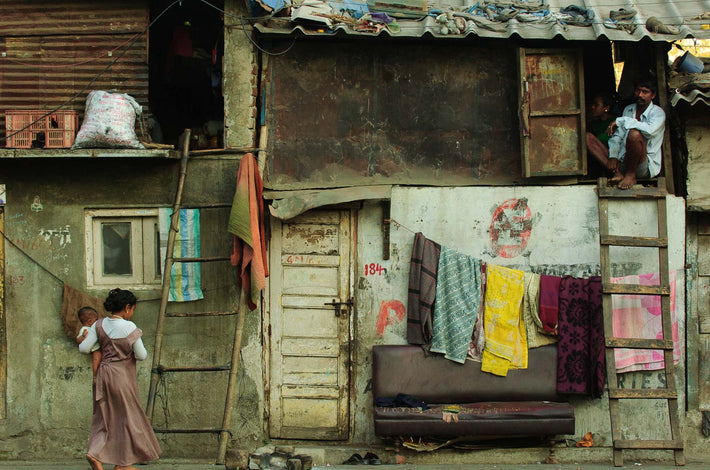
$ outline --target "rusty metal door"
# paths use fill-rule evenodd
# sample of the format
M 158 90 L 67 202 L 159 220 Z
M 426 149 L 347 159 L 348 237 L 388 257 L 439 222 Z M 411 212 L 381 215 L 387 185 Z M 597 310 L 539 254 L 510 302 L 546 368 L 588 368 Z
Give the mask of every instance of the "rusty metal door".
M 348 438 L 349 371 L 350 285 L 351 245 L 350 211 L 313 211 L 287 221 L 276 221 L 272 224 L 269 327 L 270 332 L 269 391 L 270 411 L 269 426 L 271 438 L 300 439 L 343 440 Z
M 581 53 L 578 49 L 560 50 L 520 48 L 519 55 L 520 88 L 519 93 L 522 165 L 524 177 L 586 174 L 587 168 L 583 68 Z

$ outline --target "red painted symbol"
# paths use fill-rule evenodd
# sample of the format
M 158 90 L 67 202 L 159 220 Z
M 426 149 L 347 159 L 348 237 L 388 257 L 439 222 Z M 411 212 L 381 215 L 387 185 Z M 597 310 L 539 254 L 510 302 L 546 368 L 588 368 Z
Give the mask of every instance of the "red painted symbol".
M 389 301 L 382 301 L 378 316 L 376 327 L 378 336 L 382 337 L 387 326 L 399 323 L 404 319 L 405 313 L 405 307 L 401 301 L 395 300 Z M 394 315 L 391 314 L 392 311 Z
M 527 204 L 527 198 L 520 199 L 509 199 L 497 207 L 493 214 L 489 232 L 490 234 L 491 246 L 496 254 L 505 258 L 513 258 L 521 254 L 527 245 L 530 235 L 532 227 L 532 221 L 531 212 Z

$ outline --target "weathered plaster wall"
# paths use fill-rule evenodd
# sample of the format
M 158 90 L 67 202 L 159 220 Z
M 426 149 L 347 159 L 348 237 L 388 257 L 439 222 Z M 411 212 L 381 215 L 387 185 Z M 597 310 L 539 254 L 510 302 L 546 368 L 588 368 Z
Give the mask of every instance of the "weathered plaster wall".
M 254 48 L 248 36 L 252 35 L 252 28 L 246 21 L 240 22 L 238 16 L 252 16 L 244 10 L 244 2 L 238 2 L 234 0 L 225 0 L 225 9 L 228 13 L 225 17 L 225 36 L 223 89 L 225 110 L 225 146 L 229 148 L 251 147 L 255 145 L 258 124 L 256 115 L 257 109 L 256 104 L 258 85 L 258 66 L 257 57 L 254 53 Z
M 55 159 L 3 161 L 3 181 L 7 186 L 5 234 L 25 252 L 6 243 L 7 400 L 0 426 L 0 459 L 57 459 L 79 457 L 84 454 L 91 420 L 91 358 L 80 354 L 75 343 L 64 335 L 59 315 L 62 299 L 62 283 L 37 265 L 28 256 L 73 287 L 86 291 L 84 212 L 86 208 L 121 208 L 171 206 L 177 184 L 178 162 L 137 159 L 103 160 Z M 220 427 L 226 394 L 227 372 L 168 374 L 158 390 L 155 424 L 176 427 Z M 195 319 L 168 319 L 164 339 L 163 362 L 170 365 L 229 364 L 234 331 L 235 317 Z M 251 312 L 247 318 L 232 429 L 236 443 L 248 446 L 262 439 L 262 368 L 259 312 Z M 183 202 L 187 204 L 232 202 L 238 160 L 204 159 L 190 163 Z M 235 305 L 236 290 L 234 270 L 225 262 L 202 265 L 205 300 L 170 306 L 171 311 L 222 311 Z M 138 366 L 141 401 L 146 402 L 160 294 L 160 288 L 135 291 L 139 301 L 134 320 L 143 331 L 149 358 Z M 202 256 L 223 256 L 231 251 L 231 239 L 225 229 L 229 208 L 202 210 Z M 215 458 L 218 441 L 211 435 L 161 435 L 164 456 Z M 87 291 L 103 299 L 110 288 Z M 31 210 L 36 195 L 43 206 L 41 211 Z
M 490 263 L 543 273 L 584 277 L 599 273 L 598 209 L 594 186 L 565 187 L 393 188 L 391 204 L 391 259 L 384 260 L 382 254 L 382 207 L 377 203 L 366 203 L 359 214 L 356 341 L 357 356 L 354 442 L 375 442 L 371 411 L 372 397 L 366 390 L 371 373 L 370 350 L 373 344 L 406 344 L 406 320 L 397 314 L 397 306 L 406 306 L 410 255 L 414 232 L 420 231 L 426 236 L 446 246 L 452 247 Z M 628 202 L 617 208 L 611 207 L 612 234 L 649 236 L 655 234 L 656 220 L 654 207 L 644 201 L 630 207 Z M 588 430 L 595 433 L 595 445 L 609 445 L 608 400 L 572 399 L 577 419 L 575 438 L 581 438 Z M 668 196 L 668 216 L 671 269 L 679 270 L 681 278 L 684 261 L 684 200 Z M 612 250 L 615 267 L 613 275 L 646 273 L 658 271 L 657 252 L 649 249 Z M 664 407 L 647 402 L 629 417 L 629 423 L 643 423 L 631 433 L 662 429 Z M 658 382 L 658 372 L 627 374 L 626 380 L 648 388 Z M 677 369 L 681 394 L 684 389 L 684 368 L 682 362 Z M 679 312 L 684 312 L 683 280 L 677 298 Z M 514 233 L 515 223 L 530 232 L 522 237 Z M 372 271 L 372 263 L 385 269 Z M 681 320 L 681 339 L 684 335 L 684 326 Z M 387 321 L 377 320 L 382 314 Z M 386 326 L 378 331 L 377 324 Z M 514 222 L 512 228 L 506 221 Z

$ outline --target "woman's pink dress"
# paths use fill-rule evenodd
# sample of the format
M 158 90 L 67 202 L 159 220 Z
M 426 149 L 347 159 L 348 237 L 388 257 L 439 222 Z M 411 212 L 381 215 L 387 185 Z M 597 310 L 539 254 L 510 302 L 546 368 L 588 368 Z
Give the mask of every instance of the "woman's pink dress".
M 136 360 L 131 346 L 143 333 L 137 328 L 124 338 L 111 339 L 102 328 L 103 319 L 96 321 L 96 331 L 102 354 L 102 360 L 96 375 L 91 433 L 89 439 L 88 454 L 104 463 L 123 466 L 157 459 L 161 451 L 149 421 L 142 409 L 139 400 L 136 373 Z

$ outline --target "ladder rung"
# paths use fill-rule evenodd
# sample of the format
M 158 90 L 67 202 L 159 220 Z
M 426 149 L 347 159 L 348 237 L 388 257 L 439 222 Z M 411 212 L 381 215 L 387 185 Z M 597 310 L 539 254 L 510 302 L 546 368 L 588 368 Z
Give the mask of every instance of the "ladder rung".
M 224 316 L 235 315 L 239 312 L 234 311 L 224 312 L 218 312 L 200 312 L 178 313 L 179 312 L 165 313 L 166 317 L 199 317 L 220 316 Z
M 158 428 L 154 427 L 153 430 L 157 433 L 220 433 L 226 430 L 219 428 Z
M 232 207 L 233 203 L 210 203 L 206 204 L 183 204 L 179 207 L 182 209 L 200 209 L 221 208 Z
M 613 187 L 599 187 L 598 197 L 603 198 L 664 198 L 667 194 L 665 188 L 650 187 L 634 188 L 623 190 Z
M 203 262 L 224 261 L 232 259 L 229 257 L 187 257 L 183 258 L 173 257 L 172 260 L 175 263 L 182 262 L 186 263 L 193 262 Z
M 621 348 L 640 349 L 673 350 L 674 346 L 672 340 L 654 339 L 630 338 L 619 338 L 616 337 L 612 338 L 608 338 L 604 341 L 607 347 Z
M 230 365 L 218 366 L 195 366 L 173 367 L 167 367 L 162 365 L 157 368 L 156 372 L 160 373 L 165 372 L 199 372 L 222 371 L 227 371 L 231 369 Z
M 603 283 L 603 294 L 629 294 L 652 295 L 670 295 L 670 286 L 653 286 L 632 284 L 610 283 Z
M 602 245 L 621 246 L 644 247 L 667 247 L 668 243 L 666 238 L 658 237 L 643 237 L 623 236 L 605 235 L 600 237 L 600 242 Z
M 613 442 L 614 448 L 619 449 L 683 449 L 683 443 L 678 440 L 614 440 Z
M 610 399 L 677 399 L 677 392 L 669 389 L 629 389 L 609 388 L 608 393 Z

